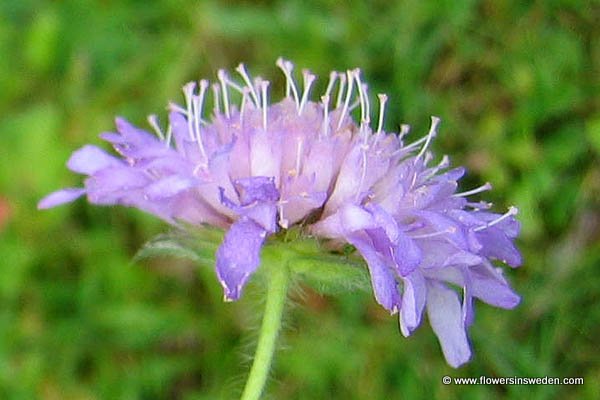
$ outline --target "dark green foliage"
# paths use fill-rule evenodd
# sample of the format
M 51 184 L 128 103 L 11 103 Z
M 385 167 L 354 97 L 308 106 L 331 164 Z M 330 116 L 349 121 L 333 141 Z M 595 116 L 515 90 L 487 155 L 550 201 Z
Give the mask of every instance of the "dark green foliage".
M 143 126 L 147 114 L 161 112 L 169 99 L 181 101 L 180 86 L 188 80 L 215 76 L 216 69 L 246 62 L 250 71 L 275 80 L 272 99 L 283 85 L 273 61 L 281 55 L 322 76 L 315 90 L 323 89 L 329 70 L 360 66 L 372 92 L 388 92 L 387 130 L 394 130 L 401 123 L 412 123 L 414 140 L 426 132 L 430 114 L 442 117 L 441 132 L 433 148 L 470 168 L 465 190 L 490 180 L 496 188 L 491 194 L 499 212 L 512 203 L 520 208 L 524 231 L 519 243 L 525 258 L 524 268 L 506 273 L 524 300 L 515 311 L 501 311 L 479 303 L 471 335 L 475 356 L 469 365 L 457 371 L 447 366 L 431 330 L 425 325 L 407 340 L 397 331 L 396 320 L 380 310 L 369 291 L 355 290 L 363 278 L 345 287 L 317 287 L 297 284 L 268 393 L 273 399 L 384 399 L 595 398 L 600 391 L 600 307 L 600 40 L 600 5 L 593 1 L 369 1 L 232 1 L 67 1 L 5 0 L 0 3 L 0 391 L 1 399 L 234 399 L 240 394 L 261 303 L 262 278 L 256 274 L 241 302 L 222 303 L 222 293 L 211 265 L 214 240 L 192 259 L 168 256 L 130 262 L 140 248 L 148 255 L 152 249 L 142 244 L 170 228 L 150 217 L 128 209 L 91 207 L 83 201 L 49 211 L 37 212 L 35 202 L 52 190 L 80 182 L 63 167 L 71 151 L 84 143 L 97 142 L 97 133 L 112 129 L 115 113 Z M 443 386 L 441 376 L 585 376 L 585 386 Z M 164 252 L 177 255 L 182 237 L 171 233 L 154 242 Z M 300 269 L 316 264 L 309 257 Z

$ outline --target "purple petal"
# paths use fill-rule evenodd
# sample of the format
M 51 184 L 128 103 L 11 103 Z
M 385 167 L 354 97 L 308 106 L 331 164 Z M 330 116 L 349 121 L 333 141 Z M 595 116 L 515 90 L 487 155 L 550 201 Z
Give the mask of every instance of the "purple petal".
M 150 199 L 159 199 L 171 197 L 182 191 L 194 186 L 194 180 L 174 175 L 160 180 L 153 183 L 146 188 L 144 192 Z
M 110 155 L 103 150 L 93 145 L 86 145 L 73 153 L 67 163 L 68 168 L 75 172 L 88 175 L 91 175 L 103 169 L 111 167 L 117 167 L 123 165 L 119 159 Z
M 517 306 L 520 302 L 520 298 L 510 287 L 500 272 L 488 263 L 469 268 L 471 280 L 472 295 L 491 305 L 507 309 L 511 309 Z
M 260 250 L 267 235 L 266 231 L 254 222 L 244 217 L 234 223 L 226 234 L 223 242 L 218 249 L 216 255 L 216 272 L 225 292 L 225 300 L 230 301 L 239 299 L 242 290 L 251 275 L 258 267 L 260 263 Z
M 403 278 L 404 285 L 403 286 L 402 303 L 400 313 L 400 325 L 401 331 L 404 336 L 409 336 L 411 332 L 419 326 L 426 301 L 427 292 L 426 281 L 422 274 L 418 270 Z
M 67 188 L 52 193 L 44 197 L 38 204 L 38 209 L 46 209 L 54 207 L 58 205 L 70 202 L 80 197 L 86 193 L 86 190 L 81 188 Z
M 270 177 L 258 176 L 252 176 L 252 177 L 235 180 L 234 185 L 236 192 L 237 192 L 242 206 L 246 206 L 256 202 L 266 202 L 268 201 L 273 202 L 279 200 L 279 192 L 275 185 L 274 179 Z
M 399 232 L 396 242 L 396 244 L 393 255 L 398 271 L 401 276 L 406 276 L 415 270 L 422 261 L 422 254 L 421 250 L 413 240 L 403 233 Z
M 494 226 L 475 233 L 476 237 L 483 247 L 480 251 L 482 255 L 498 259 L 512 267 L 517 267 L 521 265 L 522 261 L 521 255 L 512 242 L 502 231 Z
M 359 234 L 355 234 L 347 237 L 348 242 L 355 246 L 367 263 L 369 270 L 374 293 L 377 302 L 393 314 L 397 312 L 400 299 L 396 282 L 394 277 L 390 269 L 386 264 L 382 256 L 377 252 L 367 238 Z
M 457 295 L 454 291 L 441 284 L 433 282 L 429 282 L 427 289 L 427 313 L 432 328 L 439 340 L 445 357 L 449 365 L 456 368 L 465 363 L 471 358 L 471 352 L 464 325 L 463 320 L 461 304 Z

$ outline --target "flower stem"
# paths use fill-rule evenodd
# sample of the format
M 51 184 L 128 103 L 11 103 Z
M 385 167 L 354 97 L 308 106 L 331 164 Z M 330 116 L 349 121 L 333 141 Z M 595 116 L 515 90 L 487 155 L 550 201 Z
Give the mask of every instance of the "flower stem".
M 242 395 L 240 400 L 258 400 L 263 392 L 270 368 L 281 323 L 287 292 L 289 276 L 289 267 L 285 264 L 270 268 L 265 309 L 262 322 L 257 346 L 252 366 Z

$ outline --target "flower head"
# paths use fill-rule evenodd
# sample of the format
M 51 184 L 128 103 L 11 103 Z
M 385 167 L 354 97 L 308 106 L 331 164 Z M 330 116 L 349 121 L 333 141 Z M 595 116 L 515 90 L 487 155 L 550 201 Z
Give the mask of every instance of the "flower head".
M 370 126 L 371 110 L 366 85 L 362 82 L 358 68 L 344 73 L 332 72 L 324 95 L 315 103 L 308 98 L 315 75 L 302 70 L 303 90 L 294 81 L 292 63 L 279 59 L 277 64 L 287 79 L 284 99 L 271 105 L 268 98 L 269 81 L 250 77 L 242 64 L 236 69 L 241 78 L 237 82 L 221 69 L 216 85 L 204 80 L 184 85 L 185 106 L 171 104 L 167 132 L 162 131 L 155 115 L 148 118 L 158 137 L 117 118 L 117 132 L 100 135 L 120 154 L 118 158 L 90 144 L 74 152 L 67 164 L 70 169 L 87 177 L 83 188 L 67 188 L 51 194 L 38 203 L 41 209 L 69 202 L 85 194 L 92 204 L 118 204 L 135 207 L 160 217 L 169 223 L 208 224 L 228 230 L 216 254 L 216 270 L 227 300 L 238 300 L 248 279 L 260 264 L 260 250 L 269 235 L 300 224 L 305 234 L 353 245 L 367 264 L 376 301 L 392 314 L 398 313 L 402 333 L 406 336 L 419 326 L 425 311 L 450 365 L 457 367 L 471 358 L 466 329 L 473 319 L 473 297 L 500 308 L 514 308 L 520 301 L 491 259 L 516 267 L 522 260 L 512 241 L 520 231 L 514 206 L 502 215 L 491 212 L 489 203 L 469 201 L 468 196 L 490 189 L 490 185 L 457 194 L 457 182 L 465 172 L 463 168 L 450 169 L 447 156 L 436 165 L 430 165 L 433 157 L 428 148 L 438 129 L 439 119 L 434 117 L 427 136 L 405 145 L 406 126 L 398 133 L 386 133 L 383 129 L 386 95 L 379 95 L 379 109 L 376 127 Z M 204 111 L 205 98 L 212 89 L 214 107 L 210 116 Z M 236 95 L 241 100 L 236 105 L 231 99 Z M 452 287 L 459 287 L 463 299 Z M 360 115 L 358 124 L 351 116 Z

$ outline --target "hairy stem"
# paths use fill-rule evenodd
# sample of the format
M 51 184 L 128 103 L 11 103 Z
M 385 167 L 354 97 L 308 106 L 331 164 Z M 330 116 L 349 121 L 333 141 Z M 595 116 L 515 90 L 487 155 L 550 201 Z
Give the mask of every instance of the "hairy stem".
M 271 365 L 278 335 L 281 326 L 282 318 L 287 292 L 289 277 L 289 273 L 288 266 L 285 264 L 277 266 L 270 266 L 268 287 L 266 298 L 266 303 L 257 346 L 252 366 L 242 395 L 241 400 L 258 400 L 264 389 Z

